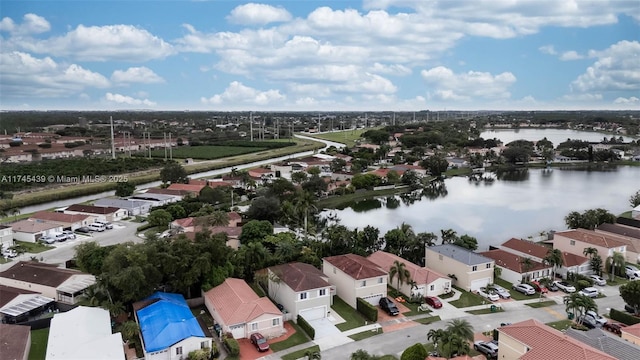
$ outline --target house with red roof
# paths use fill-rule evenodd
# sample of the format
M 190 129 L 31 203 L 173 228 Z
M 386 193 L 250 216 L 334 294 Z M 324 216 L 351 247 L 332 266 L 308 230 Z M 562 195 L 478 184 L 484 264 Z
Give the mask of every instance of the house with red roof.
M 56 223 L 63 226 L 64 229 L 75 230 L 80 227 L 87 226 L 97 220 L 97 218 L 93 216 L 84 214 L 68 214 L 56 212 L 45 211 L 41 211 L 31 215 L 29 219 L 39 221 L 44 221 L 52 223 Z
M 525 282 L 551 276 L 552 272 L 552 267 L 530 258 L 517 255 L 500 249 L 490 250 L 491 251 L 481 252 L 480 254 L 495 261 L 495 266 L 501 269 L 501 278 L 514 284 Z M 531 265 L 527 266 L 525 262 L 527 258 L 528 258 Z
M 206 307 L 216 323 L 220 324 L 223 333 L 231 333 L 235 339 L 249 338 L 252 333 L 258 332 L 268 338 L 276 337 L 284 334 L 283 313 L 266 297 L 259 297 L 243 279 L 228 278 L 221 284 L 203 293 L 204 302 Z
M 298 314 L 308 321 L 324 318 L 328 316 L 332 302 L 331 286 L 328 281 L 328 277 L 315 267 L 309 264 L 297 262 L 294 262 L 271 267 L 267 269 L 268 277 L 268 281 L 269 295 L 275 302 L 283 305 L 285 310 L 292 315 L 292 319 L 297 322 Z
M 498 339 L 499 355 L 500 359 L 540 360 L 559 359 L 584 360 L 614 360 L 616 358 L 590 346 L 534 319 L 530 319 L 517 323 L 500 327 L 497 329 L 499 333 Z
M 522 257 L 528 257 L 537 262 L 541 263 L 551 249 L 547 246 L 530 241 L 521 239 L 512 238 L 500 245 L 500 249 L 519 256 Z M 563 265 L 555 269 L 555 273 L 565 278 L 569 272 L 588 275 L 593 272 L 589 263 L 589 259 L 581 254 L 573 254 L 565 251 L 561 251 L 563 261 Z
M 329 283 L 336 287 L 337 295 L 348 304 L 356 309 L 357 298 L 361 298 L 373 305 L 378 305 L 380 299 L 387 296 L 387 286 L 388 270 L 383 269 L 371 261 L 359 255 L 353 254 L 346 254 L 323 258 L 322 271 L 329 279 Z
M 408 296 L 417 296 L 421 297 L 428 296 L 438 296 L 447 293 L 451 290 L 451 278 L 441 274 L 434 270 L 419 266 L 396 255 L 382 251 L 377 251 L 366 258 L 381 268 L 388 271 L 393 267 L 396 261 L 405 264 L 405 269 L 409 270 L 410 278 L 416 283 L 413 287 L 406 281 L 399 286 L 399 291 Z M 393 279 L 389 278 L 388 281 L 391 287 L 398 287 L 397 278 Z
M 598 251 L 598 255 L 605 261 L 608 257 L 613 256 L 614 251 L 621 253 L 626 257 L 626 243 L 618 238 L 609 234 L 601 233 L 592 230 L 580 229 L 564 231 L 554 233 L 553 243 L 554 249 L 559 249 L 564 252 L 567 252 L 578 255 L 583 255 L 584 249 L 590 247 L 594 248 Z
M 128 210 L 114 207 L 100 206 L 96 206 L 79 204 L 75 204 L 68 207 L 64 210 L 64 214 L 88 215 L 102 221 L 118 221 L 128 216 Z

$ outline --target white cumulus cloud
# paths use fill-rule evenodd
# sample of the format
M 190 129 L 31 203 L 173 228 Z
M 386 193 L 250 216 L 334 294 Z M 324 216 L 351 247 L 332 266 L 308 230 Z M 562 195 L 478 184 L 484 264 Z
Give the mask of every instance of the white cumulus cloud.
M 228 21 L 238 24 L 251 25 L 263 25 L 275 22 L 285 22 L 291 20 L 292 16 L 286 9 L 279 7 L 275 7 L 270 5 L 253 3 L 250 3 L 238 6 L 232 10 L 230 14 L 227 18 Z
M 21 35 L 38 34 L 46 32 L 52 28 L 50 24 L 44 17 L 31 13 L 29 13 L 24 15 L 22 24 L 16 24 L 11 18 L 7 17 L 3 18 L 0 22 L 0 31 L 5 31 L 10 33 L 13 35 Z
M 456 74 L 450 69 L 443 66 L 439 66 L 428 70 L 421 70 L 422 78 L 432 87 L 429 92 L 438 99 L 447 100 L 492 99 L 506 98 L 510 97 L 509 87 L 516 82 L 516 78 L 511 72 L 505 72 L 496 75 L 486 72 L 468 71 L 470 72 Z
M 614 104 L 633 104 L 635 105 L 640 104 L 640 98 L 632 96 L 628 98 L 620 97 L 619 97 L 614 100 Z
M 623 90 L 640 90 L 640 71 L 638 71 L 638 64 L 640 60 L 640 42 L 624 40 L 612 45 L 608 48 L 602 51 L 593 50 L 589 52 L 590 57 L 594 57 L 598 60 L 592 65 L 586 69 L 585 73 L 581 75 L 571 83 L 571 92 L 578 92 L 604 91 Z
M 138 106 L 140 105 L 152 107 L 157 105 L 156 103 L 147 99 L 138 99 L 128 96 L 109 92 L 105 94 L 105 100 L 112 103 L 123 105 L 131 105 Z
M 111 80 L 116 83 L 143 83 L 147 84 L 156 83 L 161 83 L 165 80 L 150 69 L 146 67 L 132 67 L 125 70 L 115 70 L 111 76 Z
M 579 60 L 584 58 L 584 56 L 572 50 L 573 51 L 569 51 L 563 52 L 561 56 L 560 55 L 560 60 L 565 61 Z
M 237 81 L 232 81 L 223 93 L 217 94 L 209 98 L 201 98 L 201 103 L 218 104 L 229 104 L 233 105 L 239 103 L 244 105 L 248 104 L 261 105 L 266 105 L 286 99 L 285 95 L 281 94 L 279 90 L 273 89 L 262 91 L 256 89 L 245 85 Z

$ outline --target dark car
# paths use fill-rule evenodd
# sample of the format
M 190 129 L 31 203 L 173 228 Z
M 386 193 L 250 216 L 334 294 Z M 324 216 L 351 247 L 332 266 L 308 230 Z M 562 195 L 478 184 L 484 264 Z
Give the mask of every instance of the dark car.
M 436 297 L 428 296 L 425 297 L 425 302 L 430 306 L 436 309 L 442 308 L 442 304 L 440 300 Z
M 474 343 L 474 349 L 479 352 L 485 355 L 487 358 L 492 359 L 496 359 L 498 355 L 498 347 L 495 343 L 491 342 L 488 342 L 478 341 Z
M 250 339 L 251 343 L 255 346 L 257 350 L 261 352 L 269 350 L 269 345 L 263 335 L 259 333 L 255 333 L 251 334 Z
M 75 231 L 79 233 L 90 233 L 92 232 L 90 228 L 86 227 L 80 227 L 75 230 Z
M 603 325 L 603 329 L 610 331 L 618 335 L 621 335 L 621 328 L 626 327 L 628 326 L 626 324 L 618 323 L 606 323 Z
M 584 326 L 590 329 L 593 329 L 597 327 L 598 325 L 597 321 L 591 317 L 589 316 L 584 316 L 584 315 L 578 318 L 578 322 L 582 324 Z
M 390 299 L 386 297 L 384 297 L 380 299 L 379 304 L 382 309 L 390 315 L 395 316 L 399 315 L 399 311 L 397 307 L 394 302 Z

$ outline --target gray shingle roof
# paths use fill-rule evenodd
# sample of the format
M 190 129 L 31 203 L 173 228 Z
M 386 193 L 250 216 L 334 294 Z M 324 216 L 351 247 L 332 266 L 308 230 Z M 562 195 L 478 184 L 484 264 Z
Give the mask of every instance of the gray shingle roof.
M 640 359 L 640 346 L 634 344 L 621 339 L 598 328 L 587 331 L 581 331 L 570 328 L 568 328 L 565 334 L 571 337 L 590 346 L 602 351 L 621 360 L 633 360 Z
M 436 252 L 443 255 L 454 259 L 467 265 L 477 265 L 487 263 L 494 262 L 494 260 L 476 253 L 469 250 L 456 245 L 450 244 L 444 244 L 440 245 L 428 247 L 428 249 Z

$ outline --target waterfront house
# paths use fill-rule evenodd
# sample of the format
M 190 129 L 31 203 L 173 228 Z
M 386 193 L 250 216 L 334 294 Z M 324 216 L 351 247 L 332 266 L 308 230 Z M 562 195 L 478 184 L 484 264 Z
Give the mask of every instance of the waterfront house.
M 353 254 L 347 254 L 323 258 L 322 272 L 328 277 L 329 283 L 336 287 L 336 291 L 338 296 L 353 308 L 356 308 L 357 298 L 361 298 L 373 305 L 378 305 L 380 299 L 387 296 L 387 284 L 388 272 L 369 260 L 359 255 Z
M 451 278 L 455 279 L 454 284 L 462 288 L 467 291 L 475 291 L 494 282 L 494 260 L 459 246 L 451 244 L 444 244 L 426 248 L 425 261 L 427 268 L 432 269 Z
M 46 211 L 42 211 L 32 214 L 29 218 L 30 220 L 41 221 L 58 224 L 62 226 L 64 230 L 69 230 L 73 231 L 81 227 L 84 227 L 94 222 L 96 219 L 94 216 L 82 214 L 68 214 L 56 212 Z
M 617 238 L 603 233 L 598 233 L 592 230 L 580 229 L 571 230 L 554 233 L 553 243 L 554 249 L 559 249 L 577 255 L 583 255 L 584 249 L 590 247 L 595 248 L 602 259 L 604 261 L 615 252 L 621 253 L 626 257 L 626 243 Z

